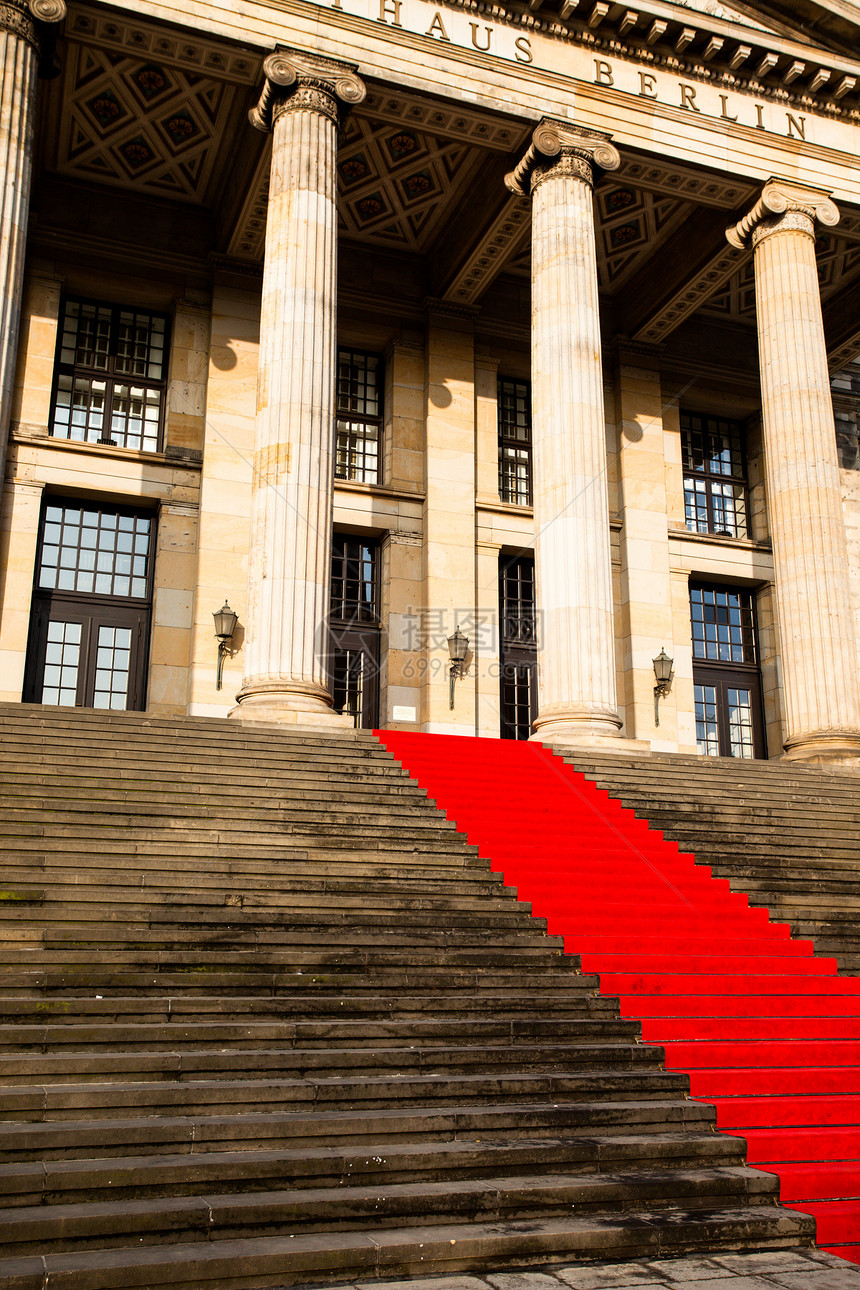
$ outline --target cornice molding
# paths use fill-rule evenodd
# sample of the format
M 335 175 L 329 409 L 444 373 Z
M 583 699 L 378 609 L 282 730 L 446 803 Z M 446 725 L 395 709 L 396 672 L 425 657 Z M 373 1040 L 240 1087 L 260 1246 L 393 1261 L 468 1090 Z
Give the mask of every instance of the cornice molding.
M 739 27 L 695 9 L 660 17 L 670 12 L 667 6 L 646 5 L 621 11 L 616 32 L 607 18 L 580 28 L 556 15 L 537 16 L 543 0 L 528 0 L 528 7 L 508 8 L 491 0 L 436 0 L 442 7 L 464 10 L 492 21 L 582 46 L 605 58 L 621 59 L 668 72 L 734 92 L 745 93 L 798 110 L 819 112 L 838 118 L 860 120 L 860 63 L 759 28 Z M 631 13 L 641 43 L 627 36 Z M 695 37 L 688 47 L 682 44 L 682 27 Z M 579 7 L 562 0 L 562 11 Z M 745 75 L 740 69 L 749 62 L 751 71 Z M 850 96 L 852 103 L 841 102 Z
M 462 304 L 434 297 L 426 297 L 423 303 L 424 312 L 426 317 L 443 317 L 474 322 L 480 315 L 480 307 Z

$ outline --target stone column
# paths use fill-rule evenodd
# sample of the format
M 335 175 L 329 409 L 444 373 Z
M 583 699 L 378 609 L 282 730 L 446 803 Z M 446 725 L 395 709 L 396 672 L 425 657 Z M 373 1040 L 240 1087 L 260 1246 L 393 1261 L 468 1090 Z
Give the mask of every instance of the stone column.
M 23 282 L 23 275 L 32 172 L 36 94 L 40 39 L 46 30 L 44 24 L 58 23 L 66 14 L 66 0 L 4 0 L 0 5 L 0 483 L 3 478 L 15 371 Z
M 253 466 L 245 675 L 234 715 L 246 720 L 343 724 L 332 711 L 326 673 L 333 489 L 332 457 L 336 361 L 336 135 L 344 106 L 362 101 L 366 88 L 348 65 L 292 51 L 278 51 L 265 61 L 266 83 L 260 103 L 251 115 L 252 123 L 273 136 L 262 296 L 257 418 Z
M 539 125 L 524 159 L 506 179 L 508 188 L 532 199 L 532 412 L 535 538 L 539 636 L 538 671 L 539 711 L 535 724 L 536 737 L 551 742 L 588 743 L 618 736 L 622 724 L 617 706 L 603 387 L 592 188 L 596 171 L 617 169 L 621 158 L 607 135 L 547 119 Z
M 754 246 L 756 293 L 767 482 L 785 695 L 785 756 L 809 761 L 860 762 L 860 689 L 857 684 L 858 646 L 853 622 L 838 459 L 814 245 L 816 221 L 833 226 L 840 214 L 826 192 L 770 179 L 754 209 L 726 234 L 733 246 Z

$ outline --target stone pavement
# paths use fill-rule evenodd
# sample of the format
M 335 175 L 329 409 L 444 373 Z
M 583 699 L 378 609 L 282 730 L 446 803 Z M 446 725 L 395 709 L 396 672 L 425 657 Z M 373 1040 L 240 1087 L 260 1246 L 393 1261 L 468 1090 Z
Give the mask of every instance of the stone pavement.
M 561 1264 L 534 1270 L 400 1280 L 356 1281 L 339 1287 L 335 1290 L 617 1290 L 680 1290 L 684 1285 L 692 1290 L 860 1290 L 860 1267 L 817 1249 L 794 1249 L 784 1251 L 743 1253 L 673 1259 L 567 1265 Z

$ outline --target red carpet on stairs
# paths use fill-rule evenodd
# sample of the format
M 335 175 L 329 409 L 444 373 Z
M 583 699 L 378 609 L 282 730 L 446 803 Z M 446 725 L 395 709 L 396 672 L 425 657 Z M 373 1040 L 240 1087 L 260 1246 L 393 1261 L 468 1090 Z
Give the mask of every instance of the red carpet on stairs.
M 838 977 L 836 959 L 814 956 L 812 942 L 791 939 L 788 925 L 777 923 L 701 865 L 547 749 L 533 743 L 379 731 L 380 740 L 533 909 L 580 959 L 583 971 L 598 973 L 603 994 L 620 996 L 622 1016 L 641 1018 L 643 1041 L 665 1046 L 666 1068 L 689 1072 L 692 1096 L 715 1104 L 718 1129 L 747 1138 L 749 1163 L 780 1176 L 782 1202 L 817 1217 L 819 1246 L 860 1264 L 860 977 Z

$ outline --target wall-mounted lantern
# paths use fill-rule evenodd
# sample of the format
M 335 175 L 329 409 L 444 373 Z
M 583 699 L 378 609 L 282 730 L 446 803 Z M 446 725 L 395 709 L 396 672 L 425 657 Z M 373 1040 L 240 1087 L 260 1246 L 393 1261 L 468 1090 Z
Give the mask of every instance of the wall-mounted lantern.
M 654 688 L 655 702 L 655 724 L 659 726 L 659 698 L 667 695 L 669 691 L 673 677 L 673 660 L 662 647 L 660 654 L 652 660 L 656 681 Z
M 237 625 L 238 616 L 230 607 L 226 599 L 220 610 L 213 613 L 216 637 L 219 643 L 218 648 L 218 655 L 216 689 L 220 690 L 222 686 L 222 674 L 224 657 L 229 651 L 229 647 Z
M 469 641 L 460 631 L 458 625 L 454 634 L 448 638 L 448 644 L 450 660 L 449 689 L 449 709 L 454 710 L 454 686 L 455 678 L 462 675 L 462 668 L 468 651 Z

